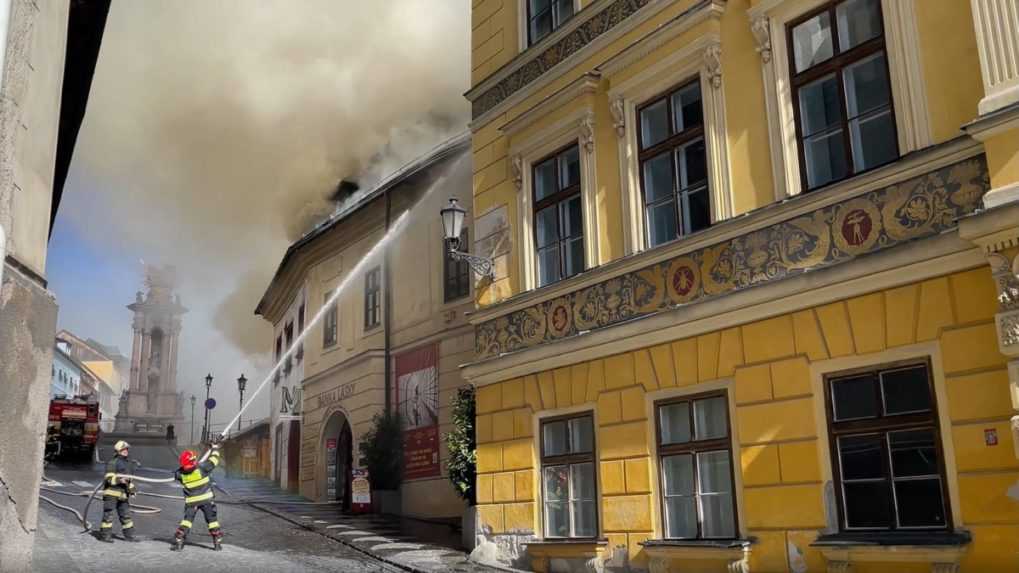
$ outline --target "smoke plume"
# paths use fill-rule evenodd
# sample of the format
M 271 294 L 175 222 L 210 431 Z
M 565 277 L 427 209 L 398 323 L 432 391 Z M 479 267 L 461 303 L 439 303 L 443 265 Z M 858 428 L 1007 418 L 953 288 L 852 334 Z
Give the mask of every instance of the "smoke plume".
M 60 216 L 89 241 L 111 251 L 177 267 L 184 304 L 191 307 L 182 337 L 182 362 L 205 363 L 210 352 L 229 355 L 228 346 L 252 360 L 272 347 L 266 322 L 252 314 L 287 245 L 335 209 L 328 200 L 342 177 L 357 176 L 363 188 L 465 127 L 469 108 L 462 95 L 468 86 L 469 0 L 389 0 L 377 2 L 322 0 L 241 2 L 191 0 L 172 2 L 115 2 L 111 10 L 88 109 Z M 187 356 L 189 339 L 195 355 Z

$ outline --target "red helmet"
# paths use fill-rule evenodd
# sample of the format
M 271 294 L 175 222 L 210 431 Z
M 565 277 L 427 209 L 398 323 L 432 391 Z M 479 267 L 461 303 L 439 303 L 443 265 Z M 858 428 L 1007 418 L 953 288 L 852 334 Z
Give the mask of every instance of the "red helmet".
M 181 466 L 184 470 L 188 471 L 192 471 L 197 464 L 197 457 L 196 453 L 190 450 L 186 450 L 180 454 L 179 461 Z

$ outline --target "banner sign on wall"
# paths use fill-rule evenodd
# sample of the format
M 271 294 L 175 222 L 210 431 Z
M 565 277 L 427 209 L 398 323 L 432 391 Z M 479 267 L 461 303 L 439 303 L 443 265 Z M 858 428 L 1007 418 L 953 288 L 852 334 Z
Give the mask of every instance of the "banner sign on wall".
M 368 471 L 364 469 L 356 469 L 352 469 L 351 494 L 351 498 L 352 510 L 357 513 L 361 513 L 369 511 L 371 506 L 371 489 Z
M 396 383 L 396 403 L 404 424 L 404 478 L 409 479 L 440 476 L 438 421 L 439 404 L 438 345 L 429 345 L 398 355 L 395 360 Z

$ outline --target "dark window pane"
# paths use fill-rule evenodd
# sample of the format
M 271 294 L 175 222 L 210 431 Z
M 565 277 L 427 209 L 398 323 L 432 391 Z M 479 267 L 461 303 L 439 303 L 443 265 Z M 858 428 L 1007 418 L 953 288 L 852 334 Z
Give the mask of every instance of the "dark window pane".
M 813 188 L 844 178 L 848 173 L 848 166 L 846 162 L 845 148 L 842 131 L 837 130 L 829 134 L 816 136 L 811 139 L 804 141 L 804 153 L 807 171 L 808 187 Z
M 569 466 L 565 465 L 558 466 L 550 466 L 544 468 L 544 499 L 547 501 L 569 501 Z
M 544 424 L 542 427 L 544 456 L 552 456 L 566 454 L 568 450 L 567 425 L 565 421 L 557 421 Z
M 529 12 L 532 16 L 542 12 L 548 10 L 551 4 L 551 0 L 529 0 Z
M 652 146 L 662 141 L 668 137 L 669 133 L 669 122 L 667 106 L 667 101 L 663 99 L 641 110 L 640 114 L 641 128 L 641 139 L 642 147 L 645 148 Z
M 677 133 L 690 128 L 702 125 L 703 121 L 703 117 L 701 95 L 699 81 L 692 84 L 681 89 L 672 95 L 672 103 L 674 118 L 674 131 Z
M 679 177 L 680 188 L 683 189 L 696 185 L 701 184 L 706 180 L 706 161 L 705 144 L 703 139 L 699 139 L 678 150 L 677 155 L 677 163 L 679 166 L 680 179 Z
M 560 280 L 560 250 L 557 244 L 538 251 L 538 264 L 539 286 L 544 286 Z
M 550 33 L 553 28 L 553 17 L 551 9 L 540 13 L 534 14 L 531 21 L 531 42 L 534 43 L 539 41 Z
M 564 260 L 564 277 L 572 276 L 581 272 L 585 269 L 584 252 L 584 245 L 583 238 L 577 238 L 566 242 L 563 254 Z
M 555 27 L 557 28 L 560 26 L 573 15 L 573 0 L 556 0 L 556 18 Z
M 702 512 L 702 536 L 706 538 L 731 538 L 735 536 L 735 526 L 733 512 L 733 506 L 731 494 L 708 495 L 699 497 Z
M 886 414 L 894 414 L 919 411 L 929 411 L 932 405 L 926 365 L 882 372 L 880 376 Z
M 891 495 L 889 484 L 884 481 L 877 482 L 849 483 L 844 484 L 844 500 L 846 511 L 846 519 L 849 527 L 878 527 L 886 528 L 894 526 L 894 518 L 891 507 Z
M 665 501 L 666 523 L 666 537 L 673 538 L 695 538 L 697 534 L 697 520 L 696 501 L 694 497 L 667 497 Z
M 559 240 L 559 236 L 557 220 L 557 209 L 554 205 L 537 212 L 535 216 L 536 236 L 536 247 L 542 248 Z
M 597 534 L 595 501 L 580 501 L 571 503 L 574 515 L 574 535 L 578 537 L 593 537 Z
M 801 87 L 798 93 L 802 136 L 807 137 L 828 130 L 841 122 L 842 116 L 837 77 L 833 74 L 821 78 Z
M 560 163 L 561 189 L 580 183 L 580 160 L 578 147 L 572 147 L 561 154 L 558 158 Z
M 580 195 L 576 195 L 559 203 L 562 214 L 562 238 L 579 237 L 583 235 L 583 223 L 582 204 Z
M 546 535 L 553 537 L 569 537 L 569 513 L 568 504 L 563 502 L 552 502 L 545 504 L 546 528 Z
M 661 442 L 664 445 L 681 443 L 685 443 L 691 441 L 690 416 L 690 402 L 683 402 L 681 403 L 664 405 L 659 408 L 659 418 Z
M 895 483 L 896 502 L 898 511 L 899 522 L 902 527 L 919 527 L 942 526 L 947 522 L 943 504 L 941 483 L 937 478 L 928 480 L 918 480 L 900 481 Z
M 833 56 L 833 50 L 830 17 L 829 12 L 823 12 L 796 26 L 792 32 L 794 48 L 795 71 L 798 73 L 812 66 L 827 60 Z
M 885 477 L 883 453 L 883 435 L 852 436 L 839 438 L 838 447 L 841 465 L 842 480 L 871 479 Z
M 723 396 L 698 400 L 694 401 L 694 415 L 695 435 L 697 440 L 715 439 L 727 436 L 727 423 L 726 400 Z
M 880 52 L 847 66 L 843 73 L 843 78 L 846 94 L 846 103 L 849 118 L 854 118 L 870 111 L 889 106 L 891 99 L 884 54 Z
M 859 44 L 881 35 L 881 9 L 879 0 L 847 0 L 836 7 L 836 19 L 838 23 L 839 45 L 841 51 L 846 51 Z
M 721 451 L 697 453 L 697 462 L 699 482 L 699 493 L 732 493 L 731 474 L 729 456 L 729 451 Z
M 860 418 L 876 417 L 879 413 L 876 397 L 875 378 L 871 373 L 866 375 L 832 380 L 831 387 L 834 410 L 834 417 L 836 421 Z
M 907 431 L 892 432 L 888 434 L 893 476 L 899 477 L 937 475 L 939 471 L 935 438 L 933 430 L 911 430 Z
M 678 225 L 676 209 L 674 201 L 667 201 L 648 208 L 648 222 L 649 227 L 648 232 L 650 246 L 656 246 L 676 239 L 678 235 Z
M 555 193 L 558 189 L 556 185 L 555 166 L 555 158 L 539 163 L 534 169 L 534 186 L 535 200 L 538 201 Z
M 570 466 L 570 472 L 572 485 L 571 496 L 571 500 L 592 500 L 596 498 L 594 476 L 594 464 L 589 462 L 587 463 L 574 464 Z
M 663 457 L 662 462 L 665 495 L 669 496 L 678 495 L 694 495 L 694 489 L 693 456 L 688 454 Z
M 570 447 L 570 453 L 584 453 L 593 451 L 593 431 L 592 418 L 588 417 L 569 419 Z
M 645 199 L 647 203 L 655 203 L 674 194 L 674 183 L 672 165 L 672 152 L 664 152 L 643 163 Z
M 711 222 L 709 193 L 706 187 L 704 187 L 684 192 L 683 216 L 685 233 L 693 233 L 708 228 Z
M 890 109 L 850 121 L 850 130 L 855 170 L 861 171 L 885 164 L 893 160 L 898 156 L 897 147 L 897 137 Z

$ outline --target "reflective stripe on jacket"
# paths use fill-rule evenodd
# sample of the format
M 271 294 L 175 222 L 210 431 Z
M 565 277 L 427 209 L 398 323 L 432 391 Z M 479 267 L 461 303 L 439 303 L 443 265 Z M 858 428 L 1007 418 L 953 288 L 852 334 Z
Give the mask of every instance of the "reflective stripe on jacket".
M 210 476 L 213 471 L 220 461 L 220 455 L 218 451 L 213 451 L 209 458 L 189 472 L 179 469 L 175 472 L 175 479 L 182 484 L 187 505 L 199 504 L 211 501 L 214 497 Z
M 117 474 L 125 475 L 131 473 L 130 465 L 127 459 L 122 456 L 118 455 L 107 462 L 104 480 L 106 487 L 103 491 L 104 497 L 109 497 L 119 499 L 128 499 L 128 484 L 116 483 L 113 478 Z

